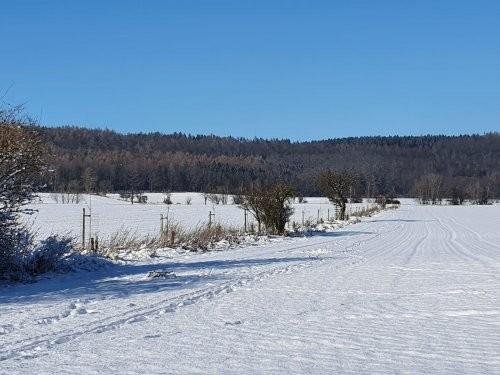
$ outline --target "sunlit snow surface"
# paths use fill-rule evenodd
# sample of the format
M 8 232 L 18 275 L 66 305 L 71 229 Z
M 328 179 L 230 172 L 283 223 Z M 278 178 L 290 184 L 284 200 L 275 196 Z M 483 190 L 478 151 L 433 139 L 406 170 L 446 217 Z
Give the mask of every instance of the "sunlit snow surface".
M 107 373 L 127 374 L 188 373 L 361 373 L 500 374 L 500 316 L 498 275 L 500 254 L 500 206 L 430 207 L 405 204 L 398 210 L 384 212 L 357 224 L 306 238 L 290 238 L 219 252 L 175 255 L 134 262 L 115 263 L 96 271 L 53 276 L 33 284 L 11 286 L 0 289 L 0 374 Z M 172 270 L 176 278 L 148 278 L 148 271 Z
M 148 193 L 148 204 L 135 204 L 119 199 L 119 195 L 108 195 L 107 197 L 83 195 L 80 204 L 56 204 L 50 194 L 42 194 L 38 203 L 29 206 L 38 211 L 30 216 L 24 218 L 37 234 L 37 238 L 44 238 L 54 233 L 65 234 L 79 238 L 82 231 L 82 209 L 86 208 L 86 214 L 92 213 L 91 224 L 87 219 L 87 234 L 91 225 L 93 235 L 105 240 L 117 232 L 124 230 L 128 231 L 139 236 L 156 235 L 160 232 L 160 219 L 161 215 L 189 230 L 207 224 L 209 219 L 209 213 L 213 213 L 212 222 L 239 229 L 244 227 L 244 211 L 235 204 L 217 205 L 209 203 L 205 204 L 201 193 L 173 193 L 171 198 L 173 205 L 162 204 L 165 195 L 158 193 Z M 334 217 L 335 207 L 325 198 L 319 198 L 312 197 L 306 199 L 308 203 L 294 204 L 294 214 L 291 220 L 302 225 L 302 218 L 306 222 L 316 223 L 319 218 L 325 220 L 329 217 Z M 358 209 L 365 208 L 375 204 L 366 202 L 358 204 L 349 204 L 347 213 L 354 213 Z M 248 226 L 255 221 L 248 213 L 247 222 Z M 191 205 L 185 205 L 186 197 L 191 199 Z M 229 203 L 233 199 L 229 197 Z

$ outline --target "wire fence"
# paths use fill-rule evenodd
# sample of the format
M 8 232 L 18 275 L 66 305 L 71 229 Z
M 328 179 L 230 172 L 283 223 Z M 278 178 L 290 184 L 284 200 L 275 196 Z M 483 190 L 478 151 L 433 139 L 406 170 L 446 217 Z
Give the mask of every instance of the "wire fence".
M 39 211 L 31 218 L 31 223 L 40 239 L 55 234 L 72 236 L 76 239 L 82 239 L 83 235 L 82 231 L 84 222 L 83 209 L 85 209 L 85 215 L 90 215 L 85 218 L 85 243 L 88 243 L 90 238 L 98 238 L 104 241 L 123 229 L 141 236 L 154 236 L 159 234 L 165 226 L 174 223 L 188 231 L 204 226 L 217 224 L 246 232 L 257 229 L 257 223 L 252 214 L 236 205 L 186 204 L 133 204 L 115 199 L 111 201 L 101 197 L 89 198 L 84 203 L 74 204 L 36 204 L 35 208 Z M 293 203 L 294 212 L 290 219 L 288 227 L 295 225 L 301 227 L 308 226 L 335 219 L 336 211 L 334 204 L 322 203 Z M 347 213 L 350 217 L 360 210 L 371 207 L 375 204 L 366 201 L 362 203 L 347 204 Z

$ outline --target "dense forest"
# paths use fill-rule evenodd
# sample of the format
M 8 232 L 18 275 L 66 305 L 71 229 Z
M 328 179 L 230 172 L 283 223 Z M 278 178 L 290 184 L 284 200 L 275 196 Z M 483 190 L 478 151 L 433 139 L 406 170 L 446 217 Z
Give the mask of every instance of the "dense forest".
M 46 178 L 47 191 L 78 191 L 113 192 L 134 190 L 139 191 L 206 191 L 236 193 L 249 184 L 256 183 L 266 184 L 279 181 L 293 185 L 299 193 L 305 195 L 319 195 L 316 180 L 318 174 L 324 169 L 351 170 L 359 176 L 358 195 L 373 196 L 379 194 L 410 195 L 416 180 L 425 175 L 432 174 L 441 175 L 445 189 L 479 182 L 483 185 L 488 185 L 493 195 L 500 196 L 500 134 L 445 136 L 440 135 L 343 138 L 317 141 L 297 142 L 275 139 L 247 139 L 206 135 L 191 136 L 180 133 L 169 134 L 153 133 L 123 134 L 108 130 L 92 129 L 73 127 L 36 127 L 37 131 L 49 146 L 51 171 Z

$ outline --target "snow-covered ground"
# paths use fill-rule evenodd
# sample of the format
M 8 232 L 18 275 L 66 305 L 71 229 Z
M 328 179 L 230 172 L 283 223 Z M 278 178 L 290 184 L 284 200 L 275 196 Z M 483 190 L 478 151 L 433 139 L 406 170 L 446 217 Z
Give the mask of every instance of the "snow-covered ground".
M 129 231 L 141 237 L 148 235 L 157 235 L 160 230 L 160 214 L 179 224 L 186 229 L 193 229 L 198 226 L 207 225 L 209 218 L 209 213 L 213 212 L 212 221 L 228 227 L 243 228 L 244 224 L 244 211 L 236 205 L 232 204 L 222 205 L 205 204 L 201 193 L 173 193 L 171 198 L 173 205 L 162 204 L 165 195 L 160 193 L 148 193 L 148 204 L 133 204 L 119 199 L 119 195 L 113 194 L 106 197 L 91 195 L 82 195 L 82 201 L 78 204 L 68 204 L 56 203 L 50 194 L 41 194 L 40 201 L 29 206 L 37 211 L 34 215 L 25 217 L 26 221 L 31 224 L 39 239 L 45 238 L 53 234 L 64 234 L 80 239 L 82 231 L 82 209 L 86 208 L 86 214 L 92 213 L 92 220 L 87 222 L 87 235 L 91 225 L 92 235 L 97 236 L 104 241 L 116 232 L 123 230 Z M 294 214 L 291 220 L 301 224 L 302 220 L 316 223 L 319 218 L 324 220 L 334 216 L 335 207 L 325 198 L 319 198 L 312 197 L 306 199 L 308 203 L 294 204 Z M 358 209 L 367 207 L 374 204 L 366 202 L 362 204 L 349 204 L 348 212 L 353 213 Z M 249 213 L 248 218 L 248 226 L 254 221 Z M 191 205 L 184 203 L 189 196 Z
M 304 238 L 288 238 L 254 246 L 201 254 L 180 254 L 137 262 L 115 263 L 97 271 L 68 274 L 26 285 L 9 286 L 0 290 L 0 373 L 7 374 L 177 373 L 361 373 L 500 374 L 500 308 L 499 304 L 500 206 L 430 207 L 407 204 L 396 210 L 390 210 L 341 229 Z M 177 278 L 147 278 L 151 270 L 172 270 Z

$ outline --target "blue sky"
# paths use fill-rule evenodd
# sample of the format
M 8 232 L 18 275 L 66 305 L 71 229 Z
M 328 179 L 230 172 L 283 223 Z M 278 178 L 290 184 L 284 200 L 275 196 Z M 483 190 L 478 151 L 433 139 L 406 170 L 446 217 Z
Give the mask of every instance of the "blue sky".
M 500 129 L 500 1 L 463 0 L 325 1 L 151 1 L 19 1 L 4 1 L 0 14 L 1 51 L 0 66 L 0 88 L 5 102 L 24 103 L 27 111 L 45 125 L 78 125 L 92 127 L 106 127 L 124 132 L 153 131 L 302 139 L 314 139 L 364 135 L 481 133 Z

